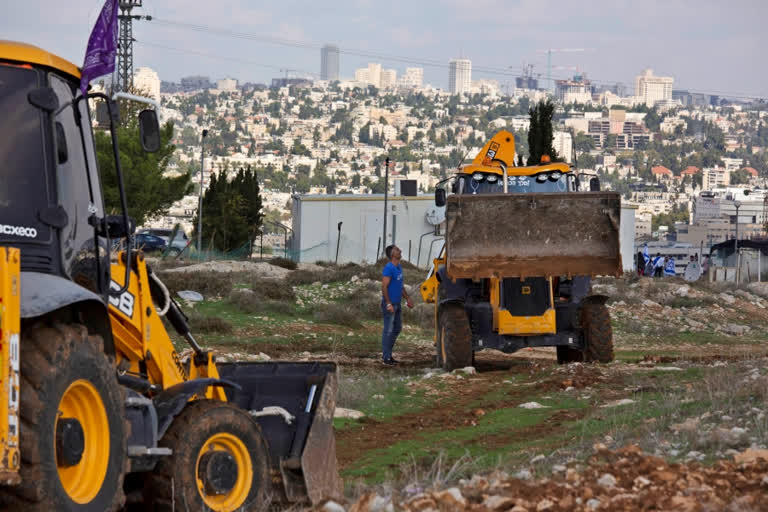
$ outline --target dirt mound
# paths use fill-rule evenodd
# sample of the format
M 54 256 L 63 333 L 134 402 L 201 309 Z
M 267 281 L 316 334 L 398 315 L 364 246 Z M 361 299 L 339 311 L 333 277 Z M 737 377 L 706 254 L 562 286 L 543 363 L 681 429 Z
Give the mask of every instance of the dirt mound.
M 631 445 L 616 451 L 607 451 L 603 445 L 595 445 L 596 453 L 587 462 L 586 467 L 554 466 L 553 477 L 533 480 L 529 471 L 522 471 L 513 478 L 503 472 L 496 472 L 487 477 L 474 476 L 471 480 L 463 480 L 460 486 L 409 495 L 408 488 L 387 498 L 371 493 L 365 495 L 347 509 L 351 512 L 386 510 L 381 505 L 393 504 L 392 509 L 406 511 L 484 511 L 507 510 L 517 511 L 652 510 L 696 511 L 701 510 L 767 510 L 768 504 L 768 450 L 748 450 L 730 460 L 721 460 L 711 466 L 696 464 L 670 464 L 660 458 L 643 454 L 639 447 Z
M 212 261 L 192 265 L 165 270 L 166 273 L 217 272 L 225 273 L 234 272 L 245 272 L 252 273 L 257 276 L 268 278 L 279 279 L 283 278 L 292 271 L 266 262 L 238 261 Z

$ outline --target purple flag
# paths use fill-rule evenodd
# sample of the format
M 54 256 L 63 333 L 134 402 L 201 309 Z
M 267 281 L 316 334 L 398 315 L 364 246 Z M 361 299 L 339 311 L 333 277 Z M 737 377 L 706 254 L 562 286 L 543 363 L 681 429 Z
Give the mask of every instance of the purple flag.
M 90 79 L 114 72 L 115 60 L 117 51 L 118 31 L 118 16 L 117 18 L 119 0 L 106 0 L 92 31 L 89 40 L 82 69 L 80 89 L 82 94 L 86 94 Z

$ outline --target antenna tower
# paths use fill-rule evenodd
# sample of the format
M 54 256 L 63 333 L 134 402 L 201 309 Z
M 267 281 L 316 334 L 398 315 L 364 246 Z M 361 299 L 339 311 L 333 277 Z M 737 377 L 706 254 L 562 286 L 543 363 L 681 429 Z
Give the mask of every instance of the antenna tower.
M 135 15 L 131 13 L 134 7 L 142 7 L 142 0 L 120 0 L 119 5 L 120 11 L 118 15 L 119 25 L 117 76 L 114 86 L 116 91 L 128 91 L 132 89 L 133 85 L 133 44 L 134 40 L 132 32 L 132 21 L 140 19 L 151 20 L 151 16 L 145 15 Z

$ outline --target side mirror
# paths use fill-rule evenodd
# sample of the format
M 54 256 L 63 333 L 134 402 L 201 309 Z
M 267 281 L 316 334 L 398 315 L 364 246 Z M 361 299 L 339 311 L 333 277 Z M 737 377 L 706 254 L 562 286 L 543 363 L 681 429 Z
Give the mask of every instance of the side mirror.
M 447 201 L 446 198 L 447 198 L 445 189 L 441 188 L 437 188 L 435 191 L 435 205 L 439 207 L 441 207 L 445 206 Z
M 590 179 L 589 183 L 590 191 L 594 192 L 595 191 L 600 191 L 600 181 L 598 177 L 594 177 Z
M 106 218 L 106 223 L 108 232 L 108 236 L 112 239 L 123 238 L 132 235 L 135 231 L 135 220 L 129 217 L 129 226 L 125 226 L 122 215 L 108 215 Z
M 139 123 L 141 144 L 144 151 L 152 153 L 157 152 L 160 148 L 161 143 L 160 138 L 160 131 L 156 111 L 147 109 L 140 112 L 139 117 Z

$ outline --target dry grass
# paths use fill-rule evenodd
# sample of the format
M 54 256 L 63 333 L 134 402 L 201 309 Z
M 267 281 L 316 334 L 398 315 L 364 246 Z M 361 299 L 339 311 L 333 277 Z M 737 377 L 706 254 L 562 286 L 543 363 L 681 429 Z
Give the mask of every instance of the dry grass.
M 296 299 L 296 295 L 293 290 L 293 287 L 287 284 L 285 280 L 267 279 L 257 279 L 252 281 L 251 290 L 264 300 L 268 300 L 288 302 L 294 302 Z
M 283 268 L 290 270 L 294 270 L 297 269 L 297 264 L 295 261 L 282 257 L 276 257 L 278 258 L 273 258 L 268 261 L 271 264 Z
M 328 304 L 320 304 L 314 308 L 313 318 L 316 322 L 328 324 L 340 325 L 352 328 L 361 328 L 362 324 L 359 312 L 347 308 L 334 303 Z

